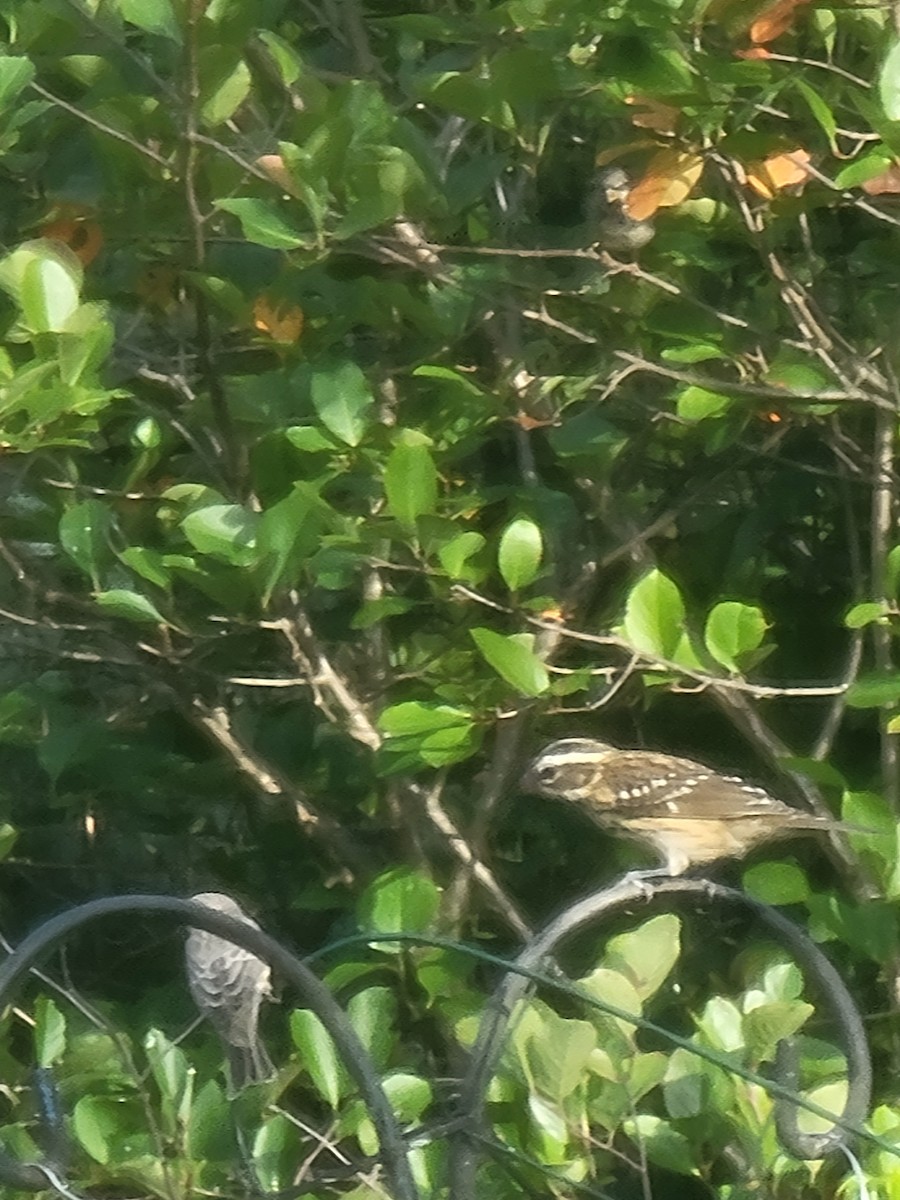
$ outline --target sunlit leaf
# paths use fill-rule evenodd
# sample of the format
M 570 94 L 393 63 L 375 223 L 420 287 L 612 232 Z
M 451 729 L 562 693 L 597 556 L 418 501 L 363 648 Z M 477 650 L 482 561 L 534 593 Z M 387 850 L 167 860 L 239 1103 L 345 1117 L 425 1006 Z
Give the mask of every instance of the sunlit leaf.
M 153 603 L 143 595 L 123 589 L 112 589 L 95 594 L 96 603 L 112 615 L 137 623 L 165 624 L 165 620 Z
M 809 0 L 777 0 L 777 2 L 764 9 L 756 18 L 749 29 L 750 40 L 756 44 L 763 44 L 773 40 L 792 27 L 796 19 L 796 10 L 811 1 Z
M 705 162 L 701 156 L 681 151 L 667 149 L 659 152 L 652 158 L 640 180 L 630 189 L 626 205 L 629 216 L 634 220 L 644 220 L 652 216 L 659 208 L 676 206 L 688 197 L 701 176 Z
M 805 183 L 810 177 L 805 165 L 811 161 L 810 153 L 802 148 L 790 152 L 774 154 L 759 162 L 747 165 L 746 174 L 748 185 L 762 197 L 771 199 L 782 189 Z
M 535 578 L 540 567 L 543 550 L 543 545 L 540 528 L 534 521 L 523 517 L 513 521 L 506 527 L 501 536 L 498 554 L 498 564 L 501 576 L 509 589 L 515 591 L 530 584 Z
M 546 668 L 534 651 L 534 639 L 532 635 L 522 634 L 504 636 L 486 628 L 477 628 L 469 631 L 472 637 L 486 661 L 515 690 L 526 696 L 539 696 L 549 688 L 549 678 Z
M 403 432 L 388 457 L 385 467 L 384 480 L 388 511 L 404 525 L 413 527 L 418 517 L 435 511 L 438 492 L 438 475 L 429 447 L 429 439 L 416 431 L 409 430 Z

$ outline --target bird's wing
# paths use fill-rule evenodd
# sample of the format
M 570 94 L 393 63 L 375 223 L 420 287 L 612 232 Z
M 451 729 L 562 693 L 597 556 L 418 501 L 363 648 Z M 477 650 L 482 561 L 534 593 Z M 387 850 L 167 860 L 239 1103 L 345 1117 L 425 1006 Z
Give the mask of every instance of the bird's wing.
M 255 1032 L 256 1015 L 262 996 L 269 991 L 269 968 L 263 961 L 231 942 L 201 930 L 192 929 L 187 940 L 186 949 L 187 974 L 190 991 L 200 1011 L 209 1018 L 223 1037 L 237 1045 L 248 1045 Z
M 749 816 L 775 816 L 800 822 L 805 819 L 817 825 L 824 820 L 794 808 L 772 797 L 763 789 L 737 776 L 719 774 L 702 764 L 668 755 L 644 751 L 629 752 L 623 752 L 606 770 L 608 784 L 614 795 L 615 809 L 624 816 L 669 815 L 686 819 L 723 820 Z

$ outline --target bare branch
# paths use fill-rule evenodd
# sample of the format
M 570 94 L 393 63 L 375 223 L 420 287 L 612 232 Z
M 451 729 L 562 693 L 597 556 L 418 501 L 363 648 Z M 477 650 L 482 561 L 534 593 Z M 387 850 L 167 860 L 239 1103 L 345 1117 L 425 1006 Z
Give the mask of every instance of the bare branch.
M 371 856 L 353 841 L 344 829 L 331 817 L 317 809 L 302 788 L 289 781 L 261 758 L 254 749 L 242 741 L 235 731 L 228 712 L 221 706 L 209 707 L 196 697 L 191 700 L 190 711 L 194 720 L 219 748 L 223 750 L 241 775 L 249 782 L 256 793 L 266 798 L 280 799 L 288 805 L 301 827 L 325 846 L 341 869 L 344 881 L 349 882 L 352 877 L 351 871 L 364 877 L 371 872 Z

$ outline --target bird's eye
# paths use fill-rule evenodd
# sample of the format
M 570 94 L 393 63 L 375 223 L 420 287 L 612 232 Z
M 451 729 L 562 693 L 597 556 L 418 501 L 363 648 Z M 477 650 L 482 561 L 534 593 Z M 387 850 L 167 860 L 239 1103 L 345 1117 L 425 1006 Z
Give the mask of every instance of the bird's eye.
M 536 774 L 539 781 L 543 784 L 548 784 L 554 781 L 556 774 L 556 770 L 554 766 L 550 765 L 546 765 L 538 768 Z

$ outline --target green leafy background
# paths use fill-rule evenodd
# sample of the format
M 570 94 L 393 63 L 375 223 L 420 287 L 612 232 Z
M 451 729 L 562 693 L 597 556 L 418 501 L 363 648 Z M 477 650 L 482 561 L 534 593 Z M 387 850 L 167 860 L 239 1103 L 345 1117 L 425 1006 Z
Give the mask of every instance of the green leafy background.
M 875 830 L 839 843 L 791 842 L 721 872 L 789 912 L 827 949 L 865 1012 L 876 1061 L 875 1144 L 858 1148 L 872 1196 L 900 1196 L 897 1014 L 900 673 L 893 658 L 900 556 L 895 529 L 898 211 L 889 170 L 900 152 L 900 59 L 890 5 L 798 3 L 767 42 L 758 32 L 773 6 L 744 0 L 389 0 L 290 5 L 283 0 L 4 0 L 0 65 L 0 831 L 2 932 L 13 941 L 56 910 L 108 892 L 228 890 L 272 932 L 308 952 L 357 932 L 435 932 L 508 955 L 552 912 L 642 860 L 640 852 L 517 787 L 527 756 L 550 737 L 584 735 L 686 755 L 759 780 L 785 799 Z M 212 1033 L 191 1031 L 178 931 L 150 919 L 92 927 L 2 1023 L 3 1143 L 24 1159 L 35 1154 L 28 1068 L 35 1059 L 56 1072 L 75 1144 L 74 1187 L 164 1197 L 240 1193 L 242 1154 L 266 1190 L 309 1184 L 309 1197 L 382 1195 L 365 1175 L 317 1184 L 313 1167 L 377 1149 L 369 1118 L 319 1021 L 288 996 L 264 1016 L 279 1079 L 238 1102 L 239 1149 Z M 778 1147 L 765 1090 L 639 1026 L 546 990 L 519 1014 L 490 1094 L 490 1121 L 509 1154 L 484 1166 L 479 1195 L 574 1194 L 801 1197 L 862 1194 L 847 1162 L 796 1163 Z M 779 1039 L 800 1029 L 804 1090 L 828 1110 L 841 1108 L 845 1065 L 799 971 L 742 917 L 637 910 L 572 946 L 567 969 L 592 998 L 669 1028 L 739 1067 L 766 1069 Z M 372 1054 L 403 1125 L 444 1115 L 497 968 L 449 948 L 406 947 L 336 946 L 322 967 Z M 596 166 L 621 162 L 637 179 L 671 149 L 703 162 L 693 193 L 653 216 L 655 235 L 636 260 L 606 254 L 591 219 Z M 804 183 L 754 191 L 765 160 L 800 149 L 810 156 Z M 443 1195 L 447 1164 L 440 1140 L 413 1151 L 423 1195 Z

